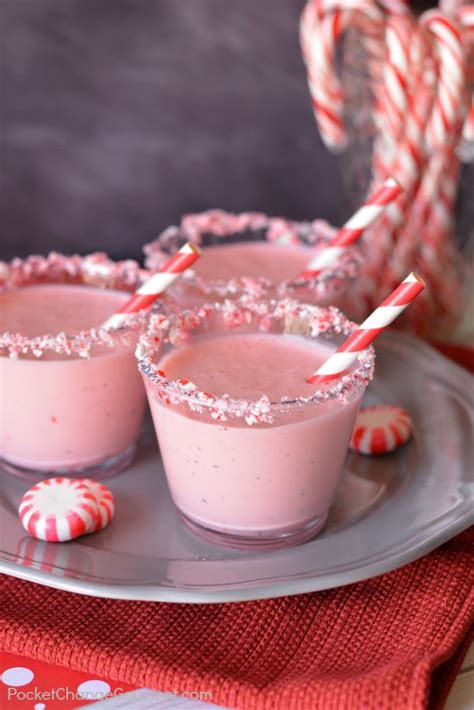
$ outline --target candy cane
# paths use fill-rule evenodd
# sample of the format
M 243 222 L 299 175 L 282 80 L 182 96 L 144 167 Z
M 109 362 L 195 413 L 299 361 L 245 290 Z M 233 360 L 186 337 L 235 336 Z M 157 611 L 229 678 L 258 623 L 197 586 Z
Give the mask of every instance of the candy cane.
M 440 10 L 445 14 L 450 15 L 455 15 L 463 4 L 462 0 L 440 0 L 439 5 Z
M 443 149 L 450 137 L 453 127 L 458 122 L 460 110 L 463 105 L 463 98 L 465 90 L 466 69 L 461 30 L 454 18 L 448 18 L 436 10 L 429 10 L 423 14 L 420 20 L 423 25 L 427 27 L 433 37 L 438 56 L 439 66 L 438 87 L 427 129 L 428 140 L 430 147 L 434 150 L 438 148 Z
M 436 292 L 434 296 L 438 303 L 439 308 L 445 313 L 458 301 L 460 294 L 458 274 L 452 256 L 453 249 L 454 217 L 454 208 L 459 178 L 459 160 L 456 155 L 457 138 L 451 144 L 451 149 L 447 146 L 443 154 L 435 155 L 439 162 L 438 171 L 433 197 L 427 204 L 428 218 L 424 227 L 426 236 L 420 247 L 419 263 L 432 282 L 436 284 Z M 443 253 L 442 263 L 438 256 Z M 460 131 L 460 125 L 457 132 L 458 138 Z
M 366 0 L 327 0 L 319 5 L 309 1 L 301 15 L 300 30 L 300 40 L 305 61 L 307 65 L 309 87 L 312 99 L 314 114 L 322 137 L 327 146 L 333 150 L 340 150 L 345 146 L 347 139 L 343 118 L 344 106 L 344 96 L 342 87 L 335 68 L 335 51 L 341 36 L 350 27 L 354 26 L 358 16 L 366 17 L 376 29 L 381 27 L 382 15 L 379 9 L 373 3 Z
M 380 282 L 380 273 L 387 268 L 387 260 L 395 247 L 397 234 L 406 218 L 406 214 L 417 188 L 425 161 L 423 134 L 424 136 L 422 104 L 412 100 L 411 109 L 408 113 L 404 134 L 404 138 L 399 147 L 397 157 L 392 168 L 395 177 L 404 189 L 403 195 L 389 206 L 370 242 L 376 241 L 379 249 L 370 255 L 370 247 L 367 246 L 366 251 L 369 255 L 372 274 L 376 280 Z
M 334 53 L 340 34 L 341 11 L 337 10 L 329 14 L 326 18 L 319 20 L 314 6 L 310 1 L 306 7 L 301 19 L 300 39 L 305 60 L 307 65 L 308 81 L 312 102 L 314 116 L 322 138 L 328 147 L 338 150 L 346 145 L 346 136 L 342 113 L 344 105 L 342 88 L 333 69 Z
M 458 89 L 459 93 L 454 100 L 454 106 L 459 107 L 450 122 L 444 115 L 443 123 L 446 133 L 443 143 L 434 147 L 431 140 L 426 147 L 436 152 L 426 156 L 426 162 L 421 161 L 419 180 L 415 184 L 402 228 L 395 245 L 389 277 L 390 283 L 396 283 L 407 264 L 414 263 L 418 251 L 422 268 L 434 278 L 434 274 L 439 272 L 440 256 L 451 235 L 454 209 L 454 200 L 458 176 L 457 169 L 458 159 L 454 152 L 459 138 L 459 111 L 465 106 L 462 93 L 464 85 L 462 80 L 452 91 Z M 436 20 L 427 14 L 424 16 L 422 26 L 427 26 L 437 56 L 440 76 L 444 66 L 448 62 L 444 76 L 449 69 L 449 57 L 446 52 L 440 58 L 439 47 L 439 38 L 430 31 L 430 23 L 434 21 L 439 25 L 439 12 Z M 428 123 L 435 121 L 439 111 L 440 102 L 436 95 L 430 116 L 426 119 Z M 443 294 L 449 277 L 440 275 L 440 282 L 436 291 L 437 298 Z M 438 81 L 438 90 L 442 91 L 442 82 Z M 448 288 L 455 290 L 454 282 Z M 425 235 L 424 239 L 418 238 L 421 233 Z M 428 254 L 431 265 L 427 263 Z M 416 101 L 420 102 L 419 94 Z M 428 66 L 427 73 L 431 71 Z M 425 122 L 421 121 L 420 126 Z
M 369 346 L 383 331 L 389 325 L 412 303 L 425 287 L 423 279 L 417 273 L 411 273 L 405 279 L 393 292 L 358 328 L 315 373 L 310 376 L 307 381 L 312 384 L 322 383 L 333 379 L 346 372 L 357 359 L 361 352 Z
M 395 15 L 387 17 L 385 37 L 387 52 L 383 75 L 384 79 L 382 90 L 382 116 L 383 120 L 380 131 L 387 131 L 395 144 L 399 137 L 405 120 L 408 103 L 408 93 L 411 31 L 413 24 L 410 17 L 403 15 Z
M 468 56 L 469 60 L 467 81 L 471 84 L 471 94 L 470 105 L 468 109 L 463 129 L 463 139 L 467 142 L 474 142 L 474 91 L 473 87 L 474 81 L 474 4 L 462 6 L 457 9 L 457 16 L 464 29 L 465 39 L 467 46 Z
M 412 212 L 415 219 L 415 229 L 411 230 L 408 224 L 405 232 L 413 239 L 413 235 L 422 232 L 426 234 L 425 240 L 421 243 L 421 263 L 424 270 L 440 282 L 435 295 L 443 300 L 448 277 L 440 272 L 440 256 L 452 235 L 454 204 L 458 179 L 458 159 L 455 152 L 464 119 L 465 66 L 461 34 L 455 20 L 449 19 L 437 11 L 429 11 L 422 16 L 421 22 L 430 31 L 438 58 L 439 75 L 437 89 L 428 126 L 429 145 L 434 153 L 425 170 Z M 455 288 L 455 278 L 452 274 L 450 288 Z
M 399 15 L 405 15 L 411 13 L 409 0 L 381 0 L 380 3 L 383 8 L 390 14 Z
M 374 183 L 396 171 L 400 179 L 410 182 L 410 176 L 406 177 L 395 167 L 402 146 L 412 154 L 413 148 L 413 140 L 406 146 L 405 127 L 408 111 L 416 110 L 415 118 L 420 126 L 424 125 L 426 118 L 426 109 L 421 113 L 420 105 L 426 106 L 426 95 L 420 97 L 420 88 L 425 94 L 425 68 L 429 62 L 429 48 L 424 32 L 410 17 L 388 16 L 386 26 L 386 35 L 387 53 L 384 71 L 384 80 L 381 84 L 379 95 L 376 99 L 376 112 L 378 131 L 374 144 L 373 155 Z M 421 153 L 423 138 L 423 131 L 417 131 L 416 140 L 418 147 L 416 152 Z M 411 105 L 415 100 L 416 106 L 413 110 Z
M 468 142 L 474 142 L 474 96 L 471 99 L 471 105 L 467 115 L 465 121 L 463 128 L 463 139 Z

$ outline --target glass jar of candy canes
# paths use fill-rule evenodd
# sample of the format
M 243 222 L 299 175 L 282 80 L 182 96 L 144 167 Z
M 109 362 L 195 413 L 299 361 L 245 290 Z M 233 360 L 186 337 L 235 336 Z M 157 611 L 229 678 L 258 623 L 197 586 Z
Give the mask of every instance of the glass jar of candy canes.
M 466 265 L 472 256 L 474 240 L 474 208 L 472 198 L 474 186 L 474 160 L 472 91 L 473 85 L 473 14 L 452 6 L 448 9 L 428 11 L 416 19 L 404 5 L 384 10 L 368 2 L 359 3 L 357 11 L 347 10 L 342 2 L 316 13 L 311 2 L 302 15 L 302 46 L 307 65 L 316 118 L 321 135 L 329 149 L 340 154 L 341 170 L 345 187 L 345 206 L 349 215 L 388 175 L 395 177 L 405 189 L 397 202 L 365 235 L 362 246 L 365 264 L 358 281 L 361 315 L 382 299 L 407 271 L 415 267 L 426 275 L 430 287 L 404 320 L 422 334 L 444 338 L 458 328 L 466 306 L 466 296 L 471 290 Z

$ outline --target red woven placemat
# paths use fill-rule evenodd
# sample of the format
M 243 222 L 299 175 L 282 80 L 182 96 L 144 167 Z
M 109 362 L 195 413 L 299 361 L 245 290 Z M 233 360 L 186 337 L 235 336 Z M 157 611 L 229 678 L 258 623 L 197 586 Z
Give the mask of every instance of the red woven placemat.
M 421 560 L 374 579 L 330 591 L 264 601 L 211 605 L 189 605 L 106 600 L 67 593 L 6 577 L 0 577 L 0 649 L 92 673 L 138 686 L 179 692 L 188 691 L 207 693 L 215 704 L 248 709 L 289 710 L 321 709 L 408 710 L 427 707 L 432 692 L 431 706 L 439 705 L 444 699 L 466 650 L 474 613 L 474 530 L 468 530 Z

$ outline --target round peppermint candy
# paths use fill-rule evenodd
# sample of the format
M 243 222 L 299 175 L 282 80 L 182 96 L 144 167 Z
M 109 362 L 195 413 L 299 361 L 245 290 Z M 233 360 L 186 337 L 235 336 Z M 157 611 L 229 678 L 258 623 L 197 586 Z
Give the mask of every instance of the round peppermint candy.
M 87 485 L 81 481 L 58 477 L 45 480 L 38 483 L 25 493 L 19 504 L 19 515 L 24 528 L 33 536 L 44 541 L 55 542 L 66 541 L 95 530 L 99 516 L 98 505 L 95 497 Z
M 96 532 L 106 527 L 111 521 L 114 515 L 115 509 L 115 502 L 114 497 L 110 490 L 104 485 L 96 481 L 89 479 L 81 479 L 81 482 L 87 486 L 97 502 L 98 513 L 95 527 L 89 532 Z
M 403 445 L 412 436 L 413 426 L 410 416 L 403 408 L 393 405 L 377 405 L 359 410 L 350 442 L 350 448 L 360 453 L 370 455 L 388 453 Z

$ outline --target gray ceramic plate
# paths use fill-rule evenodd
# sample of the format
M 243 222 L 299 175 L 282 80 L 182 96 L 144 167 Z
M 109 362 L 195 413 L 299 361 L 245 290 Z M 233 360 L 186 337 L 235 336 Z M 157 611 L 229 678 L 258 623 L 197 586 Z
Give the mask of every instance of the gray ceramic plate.
M 215 602 L 265 598 L 331 588 L 375 576 L 415 560 L 469 526 L 473 521 L 472 411 L 473 380 L 470 375 L 412 336 L 388 333 L 378 341 L 377 375 L 370 388 L 366 403 L 397 403 L 407 408 L 415 421 L 415 435 L 411 442 L 393 454 L 374 458 L 348 454 L 345 473 L 327 527 L 317 538 L 299 547 L 270 552 L 244 553 L 211 546 L 199 540 L 184 528 L 171 502 L 152 431 L 145 435 L 140 455 L 133 467 L 109 482 L 117 500 L 117 517 L 107 530 L 72 543 L 56 544 L 39 542 L 26 535 L 17 518 L 16 508 L 26 484 L 0 473 L 0 572 L 69 591 L 113 598 L 183 602 Z

